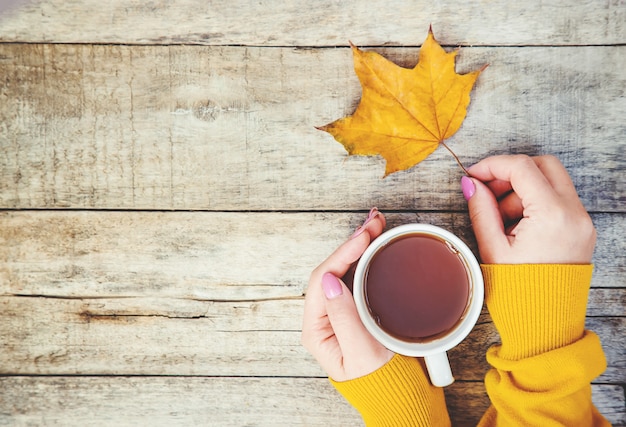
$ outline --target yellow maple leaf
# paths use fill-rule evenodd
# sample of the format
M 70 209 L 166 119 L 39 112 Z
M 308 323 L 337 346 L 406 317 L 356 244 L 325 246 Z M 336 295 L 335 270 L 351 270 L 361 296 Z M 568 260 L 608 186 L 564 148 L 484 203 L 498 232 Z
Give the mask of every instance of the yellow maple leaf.
M 431 28 L 425 41 L 420 49 L 417 65 L 411 69 L 400 67 L 374 52 L 364 52 L 351 44 L 354 60 L 354 67 L 362 87 L 362 97 L 354 114 L 318 128 L 329 133 L 342 144 L 350 155 L 382 155 L 386 161 L 385 175 L 412 167 L 423 160 L 435 150 L 440 143 L 447 147 L 443 141 L 453 135 L 460 127 L 465 117 L 470 100 L 470 92 L 479 74 L 485 67 L 464 75 L 457 74 L 455 70 L 455 58 L 458 51 L 446 52 L 435 39 Z

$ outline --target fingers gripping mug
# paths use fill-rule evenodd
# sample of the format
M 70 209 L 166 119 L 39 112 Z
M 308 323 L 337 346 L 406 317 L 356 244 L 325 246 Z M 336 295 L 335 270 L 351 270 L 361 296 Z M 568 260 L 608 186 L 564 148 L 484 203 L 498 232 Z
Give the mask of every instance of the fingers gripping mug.
M 406 224 L 387 231 L 372 242 L 360 259 L 355 270 L 353 293 L 358 313 L 366 329 L 383 345 L 396 353 L 416 357 L 424 357 L 431 383 L 441 388 L 454 382 L 446 352 L 457 345 L 470 333 L 481 312 L 484 296 L 484 283 L 479 264 L 472 252 L 457 236 L 439 227 L 426 224 Z

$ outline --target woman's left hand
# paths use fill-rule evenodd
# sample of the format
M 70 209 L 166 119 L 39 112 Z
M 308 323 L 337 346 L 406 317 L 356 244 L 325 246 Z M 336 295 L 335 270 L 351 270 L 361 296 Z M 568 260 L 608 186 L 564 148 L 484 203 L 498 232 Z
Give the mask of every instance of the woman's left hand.
M 340 382 L 364 376 L 380 368 L 392 358 L 393 354 L 372 337 L 361 322 L 351 293 L 340 278 L 344 276 L 352 264 L 358 260 L 373 239 L 381 234 L 386 224 L 384 216 L 374 208 L 363 225 L 352 236 L 312 272 L 306 294 L 302 336 L 302 344 L 317 360 L 321 366 L 333 380 Z

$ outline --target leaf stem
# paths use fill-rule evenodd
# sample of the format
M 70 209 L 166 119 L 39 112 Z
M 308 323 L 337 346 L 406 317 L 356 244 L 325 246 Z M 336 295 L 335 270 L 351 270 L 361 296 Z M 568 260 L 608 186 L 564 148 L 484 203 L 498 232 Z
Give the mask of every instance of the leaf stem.
M 441 141 L 440 143 L 450 152 L 460 167 L 467 176 L 470 176 L 469 172 L 467 170 L 463 165 L 456 154 L 449 148 L 445 142 Z

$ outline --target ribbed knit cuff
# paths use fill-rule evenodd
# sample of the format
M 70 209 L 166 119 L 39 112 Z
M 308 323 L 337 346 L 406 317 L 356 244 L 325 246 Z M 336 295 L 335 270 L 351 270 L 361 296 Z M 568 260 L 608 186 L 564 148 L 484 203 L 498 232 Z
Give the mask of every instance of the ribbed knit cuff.
M 588 293 L 593 269 L 593 265 L 522 264 L 524 265 L 481 265 L 485 283 L 485 300 L 491 316 L 500 335 L 502 343 L 498 353 L 502 359 L 517 360 L 530 357 L 571 344 L 583 336 Z
M 331 383 L 360 413 L 367 427 L 438 426 L 446 426 L 450 424 L 442 388 L 435 387 L 431 385 L 423 367 L 417 359 L 396 354 L 388 363 L 373 373 L 357 379 L 338 383 L 330 378 Z

